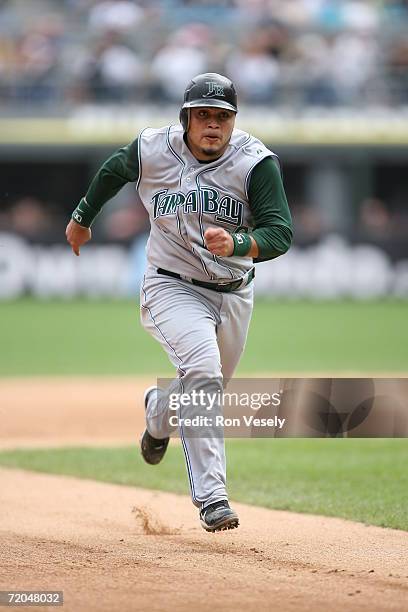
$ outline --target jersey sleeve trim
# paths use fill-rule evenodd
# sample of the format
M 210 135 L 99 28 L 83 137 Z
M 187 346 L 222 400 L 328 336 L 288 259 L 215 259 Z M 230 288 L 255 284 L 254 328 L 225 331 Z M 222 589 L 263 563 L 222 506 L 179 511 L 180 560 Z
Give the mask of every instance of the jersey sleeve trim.
M 182 170 L 180 174 L 179 181 L 179 185 L 181 185 L 182 175 L 183 175 L 186 164 L 184 160 L 179 156 L 172 146 L 170 140 L 170 131 L 173 126 L 174 125 L 169 125 L 169 126 L 166 132 L 166 139 L 167 145 L 169 149 L 172 154 L 179 162 L 182 166 Z
M 144 128 L 140 133 L 138 139 L 138 156 L 139 170 L 139 174 L 138 179 L 136 183 L 136 188 L 137 192 L 139 190 L 139 186 L 142 178 L 142 157 L 141 153 L 142 141 L 142 137 L 147 128 Z

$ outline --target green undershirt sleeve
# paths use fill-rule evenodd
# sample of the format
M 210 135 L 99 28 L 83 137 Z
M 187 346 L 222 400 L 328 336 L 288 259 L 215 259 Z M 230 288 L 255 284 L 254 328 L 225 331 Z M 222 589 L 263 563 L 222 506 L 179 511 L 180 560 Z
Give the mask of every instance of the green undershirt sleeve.
M 254 259 L 255 263 L 275 258 L 285 253 L 290 247 L 292 240 L 292 221 L 282 180 L 280 170 L 274 158 L 268 157 L 257 164 L 251 174 L 248 191 L 249 203 L 254 220 L 254 230 L 250 233 L 258 245 L 259 255 Z
M 105 161 L 93 179 L 85 196 L 80 201 L 78 205 L 72 213 L 72 218 L 81 225 L 85 227 L 90 227 L 106 202 L 116 195 L 116 194 L 126 183 L 137 181 L 139 174 L 138 145 L 138 139 L 121 148 Z

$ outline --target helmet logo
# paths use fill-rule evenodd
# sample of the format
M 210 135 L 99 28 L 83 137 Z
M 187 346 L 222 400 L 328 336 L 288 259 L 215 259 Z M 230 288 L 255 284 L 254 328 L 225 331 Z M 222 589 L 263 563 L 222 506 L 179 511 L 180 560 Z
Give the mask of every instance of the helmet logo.
M 203 97 L 211 98 L 212 97 L 225 97 L 224 91 L 224 87 L 213 81 L 207 81 L 206 84 L 208 86 L 208 90 L 207 93 L 203 94 Z

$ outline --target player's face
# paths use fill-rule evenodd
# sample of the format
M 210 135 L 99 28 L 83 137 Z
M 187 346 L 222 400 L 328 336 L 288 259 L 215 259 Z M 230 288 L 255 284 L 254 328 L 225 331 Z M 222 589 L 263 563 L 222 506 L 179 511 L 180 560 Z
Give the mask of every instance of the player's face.
M 235 113 L 226 109 L 218 108 L 205 107 L 190 109 L 190 119 L 187 137 L 188 146 L 195 157 L 200 160 L 210 161 L 219 157 L 223 154 L 227 147 L 235 124 Z

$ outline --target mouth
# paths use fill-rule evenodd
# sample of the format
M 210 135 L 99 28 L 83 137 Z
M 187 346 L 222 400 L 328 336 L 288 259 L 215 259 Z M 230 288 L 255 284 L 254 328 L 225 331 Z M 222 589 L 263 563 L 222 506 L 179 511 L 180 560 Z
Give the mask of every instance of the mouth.
M 203 138 L 209 142 L 212 143 L 214 143 L 220 140 L 220 138 L 219 136 L 211 135 L 205 135 Z

